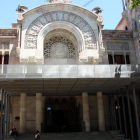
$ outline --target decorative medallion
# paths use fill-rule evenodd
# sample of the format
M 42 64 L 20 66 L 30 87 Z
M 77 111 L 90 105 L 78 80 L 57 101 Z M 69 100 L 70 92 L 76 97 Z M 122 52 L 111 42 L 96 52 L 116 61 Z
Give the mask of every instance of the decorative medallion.
M 57 42 L 53 44 L 52 47 L 52 51 L 55 56 L 59 58 L 65 56 L 68 52 L 68 48 L 66 44 L 62 42 Z
M 68 58 L 72 58 L 72 59 L 76 58 L 76 55 L 75 48 L 72 42 L 68 39 L 65 37 L 58 36 L 50 38 L 48 41 L 46 41 L 44 48 L 44 57 L 47 58 L 51 58 L 51 53 L 52 53 L 58 58 L 62 58 L 67 54 L 68 54 Z

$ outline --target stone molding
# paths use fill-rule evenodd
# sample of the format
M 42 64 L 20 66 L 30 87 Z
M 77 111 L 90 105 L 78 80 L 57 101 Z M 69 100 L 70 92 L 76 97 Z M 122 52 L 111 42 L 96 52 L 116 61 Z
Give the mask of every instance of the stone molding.
M 17 29 L 0 29 L 0 37 L 3 36 L 17 36 Z
M 49 4 L 44 4 L 31 9 L 23 13 L 22 17 L 23 15 L 23 19 L 24 18 L 28 17 L 30 14 L 35 13 L 40 11 L 42 13 L 46 13 L 46 8 L 48 12 L 50 10 L 51 10 L 57 7 L 58 10 L 63 10 L 65 6 L 65 9 L 69 9 L 71 11 L 77 12 L 83 15 L 88 17 L 93 20 L 98 22 L 98 15 L 93 12 L 92 11 L 80 6 L 72 4 L 64 3 L 47 3 Z
M 129 45 L 126 41 L 126 43 L 114 43 L 108 42 L 107 45 L 107 50 L 129 50 Z
M 109 38 L 114 39 L 133 39 L 133 32 L 132 31 L 128 31 L 114 30 L 102 30 L 102 35 L 104 40 L 106 38 L 111 39 Z
M 50 3 L 70 3 L 71 5 L 72 1 L 66 0 L 65 0 L 49 0 Z
M 73 13 L 64 11 L 52 11 L 54 12 L 49 12 L 40 16 L 33 21 L 29 27 L 26 32 L 25 39 L 25 44 L 24 48 L 27 49 L 36 49 L 37 47 L 37 38 L 40 31 L 44 26 L 50 23 L 58 21 L 63 21 L 68 22 L 72 24 L 80 29 L 84 37 L 85 44 L 85 48 L 88 49 L 97 49 L 96 38 L 95 34 L 90 25 L 81 17 Z
M 3 42 L 1 43 L 0 44 L 0 49 L 9 49 L 9 44 L 10 46 L 9 42 Z

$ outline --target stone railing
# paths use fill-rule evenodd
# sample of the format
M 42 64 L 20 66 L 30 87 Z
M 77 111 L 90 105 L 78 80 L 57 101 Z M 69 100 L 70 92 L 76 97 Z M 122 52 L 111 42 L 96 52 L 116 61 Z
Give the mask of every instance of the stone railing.
M 132 31 L 122 30 L 102 30 L 102 33 L 103 39 L 110 39 L 108 38 L 115 39 L 133 39 L 133 32 Z

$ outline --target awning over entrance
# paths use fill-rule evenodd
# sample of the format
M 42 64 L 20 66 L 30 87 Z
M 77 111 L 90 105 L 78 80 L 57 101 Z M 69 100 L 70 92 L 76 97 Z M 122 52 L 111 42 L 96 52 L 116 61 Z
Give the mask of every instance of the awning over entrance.
M 80 95 L 84 91 L 88 92 L 90 94 L 95 94 L 99 91 L 105 92 L 103 93 L 106 94 L 112 93 L 121 88 L 123 88 L 127 85 L 131 84 L 131 82 L 135 82 L 135 85 L 136 91 L 140 89 L 139 84 L 140 86 L 140 81 L 139 77 L 140 73 L 140 69 L 139 65 L 5 65 L 1 65 L 0 68 L 0 78 L 1 76 L 0 83 L 1 87 L 7 92 L 15 95 L 19 95 L 21 93 L 27 93 L 32 95 L 36 93 L 43 93 L 44 95 L 53 96 L 66 96 Z

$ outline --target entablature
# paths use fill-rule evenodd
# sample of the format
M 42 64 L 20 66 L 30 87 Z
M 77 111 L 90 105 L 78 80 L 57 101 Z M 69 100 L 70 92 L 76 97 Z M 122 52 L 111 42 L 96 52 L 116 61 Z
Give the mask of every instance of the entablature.
M 122 30 L 102 30 L 102 33 L 103 39 L 110 40 L 108 39 L 120 40 L 120 39 L 124 40 L 133 39 L 133 32 L 132 31 Z

